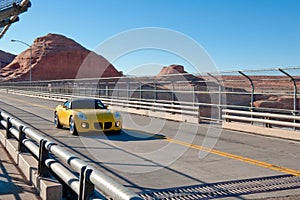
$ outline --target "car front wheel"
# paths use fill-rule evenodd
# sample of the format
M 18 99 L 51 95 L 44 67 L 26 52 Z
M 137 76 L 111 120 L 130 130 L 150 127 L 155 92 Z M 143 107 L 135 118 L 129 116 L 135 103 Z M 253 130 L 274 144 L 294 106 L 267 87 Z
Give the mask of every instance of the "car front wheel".
M 71 116 L 69 124 L 70 126 L 70 133 L 73 135 L 78 135 L 76 127 L 75 121 L 73 116 Z
M 55 111 L 54 118 L 54 123 L 56 128 L 62 128 L 63 127 L 60 122 L 58 116 L 56 112 Z

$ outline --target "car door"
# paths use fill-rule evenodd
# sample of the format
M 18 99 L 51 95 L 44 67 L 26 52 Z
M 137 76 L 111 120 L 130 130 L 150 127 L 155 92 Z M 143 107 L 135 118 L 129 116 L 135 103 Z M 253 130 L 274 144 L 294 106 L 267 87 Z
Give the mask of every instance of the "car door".
M 70 107 L 71 103 L 68 101 L 67 101 L 58 109 L 60 109 L 59 112 L 59 117 L 60 123 L 66 126 L 70 125 L 69 124 L 69 120 L 70 112 L 71 112 Z

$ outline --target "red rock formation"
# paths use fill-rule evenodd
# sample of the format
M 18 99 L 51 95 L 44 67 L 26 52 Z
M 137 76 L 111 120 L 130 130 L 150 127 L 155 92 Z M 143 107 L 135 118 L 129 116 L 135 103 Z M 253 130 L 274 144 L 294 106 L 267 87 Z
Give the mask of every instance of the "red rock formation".
M 176 64 L 173 64 L 169 66 L 164 66 L 158 74 L 157 77 L 160 80 L 165 80 L 172 81 L 170 80 L 179 81 L 187 81 L 191 83 L 192 82 L 198 81 L 202 81 L 204 80 L 200 77 L 198 77 L 188 73 L 184 70 L 184 66 Z M 207 85 L 205 84 L 204 84 L 205 86 Z
M 175 64 L 168 66 L 164 66 L 161 70 L 158 75 L 159 76 L 174 74 L 179 74 L 186 73 L 188 72 L 184 71 L 184 66 Z
M 31 46 L 32 50 L 31 72 L 33 81 L 38 80 L 72 79 L 77 78 L 88 78 L 111 77 L 118 77 L 122 76 L 122 73 L 118 72 L 111 63 L 110 63 L 103 57 L 86 49 L 74 41 L 64 36 L 56 34 L 49 34 L 45 36 L 37 38 Z M 14 59 L 10 64 L 0 70 L 0 76 L 7 81 L 14 79 L 15 80 L 29 80 L 30 64 L 30 47 Z
M 16 55 L 11 54 L 7 52 L 0 50 L 0 68 L 2 68 L 9 64 L 16 56 Z
M 275 96 L 272 96 L 266 99 L 259 100 L 254 102 L 254 106 L 256 107 L 265 108 L 269 108 L 286 109 L 293 110 L 294 102 L 294 98 L 289 96 L 283 96 L 279 97 Z M 298 98 L 297 101 L 297 108 L 300 108 L 300 101 Z

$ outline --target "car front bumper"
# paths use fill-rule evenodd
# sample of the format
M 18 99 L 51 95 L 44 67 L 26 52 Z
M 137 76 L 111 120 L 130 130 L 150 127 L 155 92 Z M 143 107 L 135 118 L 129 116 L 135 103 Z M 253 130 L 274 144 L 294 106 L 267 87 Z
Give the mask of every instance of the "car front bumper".
M 82 132 L 97 131 L 120 131 L 122 128 L 122 121 L 88 121 L 78 120 L 76 123 L 76 128 L 78 132 Z

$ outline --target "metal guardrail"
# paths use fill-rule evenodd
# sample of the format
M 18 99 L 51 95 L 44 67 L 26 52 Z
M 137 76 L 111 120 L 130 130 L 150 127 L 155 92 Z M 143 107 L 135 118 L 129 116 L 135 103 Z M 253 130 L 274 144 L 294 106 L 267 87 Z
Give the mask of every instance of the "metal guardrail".
M 237 110 L 223 109 L 223 116 L 222 114 L 223 119 L 227 122 L 235 121 L 240 122 L 244 122 L 253 124 L 256 123 L 262 124 L 266 127 L 271 129 L 273 124 L 274 125 L 287 128 L 292 128 L 295 130 L 300 127 L 300 116 L 297 116 L 282 114 L 267 113 L 261 112 L 245 111 Z
M 290 67 L 288 68 L 277 68 L 257 70 L 245 70 L 197 74 L 179 74 L 149 77 L 120 77 L 73 79 L 49 80 L 36 81 L 0 82 L 0 89 L 12 90 L 24 93 L 32 93 L 38 95 L 61 98 L 76 96 L 93 97 L 102 99 L 108 104 L 114 103 L 124 107 L 148 110 L 163 110 L 166 112 L 188 116 L 198 117 L 198 121 L 222 121 L 222 109 L 235 109 L 256 111 L 263 112 L 272 112 L 296 115 L 300 113 L 298 96 L 300 77 L 298 75 L 300 71 L 300 67 Z M 285 100 L 284 107 L 280 104 Z M 278 99 L 277 103 L 274 99 Z
M 99 195 L 97 196 L 96 188 L 100 191 L 101 195 L 114 199 L 130 200 L 141 199 L 138 195 L 126 188 L 98 170 L 93 168 L 77 157 L 55 143 L 44 138 L 31 128 L 23 123 L 19 120 L 6 112 L 0 110 L 0 125 L 6 129 L 6 138 L 15 138 L 18 142 L 18 146 L 17 151 L 29 151 L 38 161 L 38 174 L 42 177 L 49 177 L 50 171 L 54 173 L 53 175 L 60 179 L 78 195 L 78 199 L 99 199 Z
M 156 111 L 161 111 L 174 114 L 189 115 L 194 116 L 198 116 L 198 106 L 203 104 L 199 103 L 192 104 L 189 102 L 182 102 L 178 101 L 174 103 L 175 102 L 164 100 L 155 100 L 147 99 L 149 100 L 140 101 L 140 99 L 130 98 L 129 100 L 126 98 L 115 98 L 99 97 L 103 103 L 112 106 L 118 106 L 122 107 L 140 109 Z M 71 98 L 82 97 L 86 97 L 85 95 L 81 96 L 77 95 L 68 95 L 51 93 L 39 92 L 35 92 L 20 90 L 8 90 L 5 92 L 11 92 L 21 94 L 25 94 L 34 96 L 45 97 L 51 99 L 58 99 L 64 101 Z M 209 103 L 204 105 L 210 105 Z

